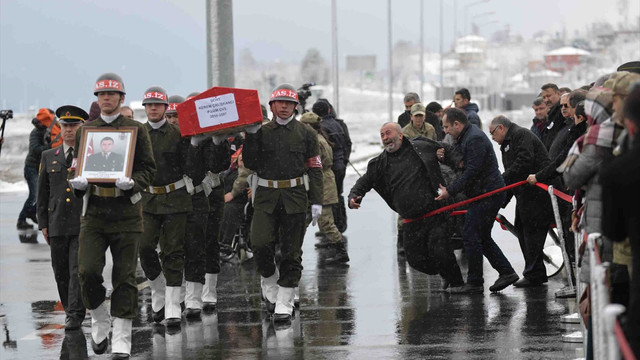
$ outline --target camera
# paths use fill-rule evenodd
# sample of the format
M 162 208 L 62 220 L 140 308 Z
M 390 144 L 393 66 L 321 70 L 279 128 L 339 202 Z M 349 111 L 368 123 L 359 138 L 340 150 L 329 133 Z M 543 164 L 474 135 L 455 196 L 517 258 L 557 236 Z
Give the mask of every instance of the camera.
M 0 110 L 0 118 L 4 120 L 5 120 L 13 118 L 13 111 L 11 110 Z
M 300 104 L 302 108 L 302 113 L 303 113 L 307 112 L 305 108 L 306 104 L 306 101 L 312 94 L 310 90 L 311 87 L 317 85 L 313 82 L 303 84 L 297 91 L 298 93 L 298 99 Z

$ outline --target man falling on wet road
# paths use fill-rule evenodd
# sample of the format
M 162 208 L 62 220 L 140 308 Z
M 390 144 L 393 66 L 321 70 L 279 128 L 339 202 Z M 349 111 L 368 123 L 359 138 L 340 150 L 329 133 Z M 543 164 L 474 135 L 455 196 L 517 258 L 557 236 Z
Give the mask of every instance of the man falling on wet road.
M 358 209 L 365 194 L 372 189 L 376 190 L 392 210 L 396 211 L 403 219 L 417 219 L 429 212 L 445 205 L 443 201 L 434 201 L 439 185 L 445 182 L 440 170 L 437 154 L 442 145 L 435 141 L 421 136 L 410 140 L 404 137 L 399 124 L 390 122 L 384 124 L 379 132 L 385 149 L 382 154 L 369 161 L 366 173 L 356 181 L 349 195 L 349 208 Z M 407 260 L 412 267 L 427 274 L 440 274 L 445 281 L 445 287 L 460 287 L 464 284 L 459 267 L 450 244 L 450 234 L 446 225 L 448 213 L 434 216 L 404 223 L 404 247 Z

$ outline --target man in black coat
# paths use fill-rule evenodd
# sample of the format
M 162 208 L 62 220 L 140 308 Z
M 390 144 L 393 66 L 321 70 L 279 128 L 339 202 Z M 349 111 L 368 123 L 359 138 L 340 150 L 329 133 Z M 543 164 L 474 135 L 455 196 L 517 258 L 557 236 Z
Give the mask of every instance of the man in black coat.
M 420 219 L 422 215 L 446 205 L 445 201 L 434 201 L 439 185 L 445 183 L 436 154 L 438 149 L 442 148 L 442 144 L 421 136 L 411 140 L 404 137 L 398 123 L 387 122 L 381 127 L 381 138 L 385 149 L 381 154 L 369 161 L 366 173 L 357 180 L 349 195 L 349 208 L 358 209 L 365 194 L 373 188 L 385 201 L 389 207 L 405 219 L 417 219 L 404 224 L 404 244 L 407 261 L 414 269 L 429 274 L 440 274 L 445 282 L 445 288 L 449 286 L 453 288 L 461 287 L 464 283 L 450 243 L 451 231 L 447 224 L 448 213 Z M 454 152 L 449 149 L 446 154 L 453 156 Z
M 552 221 L 552 209 L 550 199 L 547 192 L 535 186 L 525 185 L 510 190 L 517 199 L 515 225 L 518 233 L 518 238 L 525 261 L 525 267 L 522 278 L 513 285 L 519 287 L 527 287 L 540 286 L 547 281 L 546 269 L 543 262 L 543 250 L 547 232 Z M 501 115 L 493 119 L 489 127 L 493 140 L 501 145 L 502 160 L 505 171 L 502 176 L 506 184 L 511 184 L 526 179 L 527 175 L 543 168 L 550 162 L 546 149 L 534 133 L 513 123 L 507 118 Z
M 405 95 L 403 100 L 405 108 L 405 111 L 401 114 L 398 117 L 397 123 L 400 124 L 401 128 L 405 127 L 407 125 L 411 122 L 411 116 L 410 111 L 412 106 L 416 103 L 420 103 L 420 98 L 418 94 L 414 92 L 410 92 Z
M 548 150 L 550 149 L 556 136 L 561 129 L 566 126 L 564 117 L 561 110 L 560 103 L 560 93 L 557 85 L 552 83 L 546 83 L 541 88 L 541 93 L 542 97 L 549 108 L 547 116 L 547 126 L 542 130 L 541 137 L 543 143 Z
M 448 165 L 458 167 L 463 165 L 463 171 L 457 179 L 446 187 L 440 185 L 441 194 L 435 200 L 442 200 L 462 192 L 470 198 L 503 187 L 505 183 L 499 173 L 497 161 L 491 142 L 480 128 L 472 125 L 463 111 L 456 108 L 446 109 L 443 119 L 443 127 L 445 132 L 457 140 L 456 150 L 462 154 L 462 164 L 455 163 Z M 469 267 L 466 284 L 452 292 L 461 293 L 480 293 L 484 292 L 483 283 L 483 254 L 491 264 L 499 273 L 499 277 L 489 290 L 493 292 L 502 290 L 519 279 L 511 265 L 491 236 L 491 230 L 498 211 L 505 199 L 504 193 L 499 193 L 490 197 L 471 203 L 468 208 L 462 233 L 465 250 L 468 259 Z
M 332 145 L 333 155 L 333 160 L 332 171 L 334 172 L 336 185 L 338 193 L 338 203 L 333 206 L 333 210 L 335 223 L 338 229 L 341 233 L 345 231 L 347 227 L 345 206 L 342 194 L 344 180 L 346 173 L 346 168 L 351 150 L 351 140 L 347 130 L 345 133 L 345 124 L 338 121 L 330 103 L 325 99 L 320 99 L 312 106 L 312 111 L 323 119 L 320 122 L 322 128 L 329 137 L 329 141 Z
M 37 207 L 38 225 L 46 241 L 50 245 L 52 265 L 60 299 L 66 314 L 65 325 L 65 331 L 76 330 L 80 328 L 85 317 L 86 310 L 82 300 L 78 275 L 78 256 L 80 224 L 80 219 L 82 207 L 82 199 L 74 196 L 68 183 L 68 176 L 71 168 L 77 130 L 84 121 L 88 118 L 88 114 L 83 110 L 74 106 L 68 105 L 59 108 L 56 113 L 60 119 L 61 133 L 63 140 L 63 145 L 43 152 L 41 158 L 38 186 Z

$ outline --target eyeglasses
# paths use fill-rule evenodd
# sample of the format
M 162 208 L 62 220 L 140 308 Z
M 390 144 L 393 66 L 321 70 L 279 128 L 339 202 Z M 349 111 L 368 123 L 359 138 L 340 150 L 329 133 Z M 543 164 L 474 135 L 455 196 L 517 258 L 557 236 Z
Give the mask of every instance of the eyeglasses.
M 564 108 L 568 108 L 569 106 L 569 104 L 568 104 L 564 103 L 566 104 L 562 104 L 560 105 Z
M 501 124 L 497 125 L 491 132 L 490 130 L 490 135 L 494 135 L 492 134 L 501 126 L 503 126 Z

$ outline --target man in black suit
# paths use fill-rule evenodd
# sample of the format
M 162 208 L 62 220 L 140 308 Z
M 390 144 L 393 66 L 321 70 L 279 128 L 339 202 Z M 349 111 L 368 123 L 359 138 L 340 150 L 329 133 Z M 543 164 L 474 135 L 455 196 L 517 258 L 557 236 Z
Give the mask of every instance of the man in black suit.
M 89 156 L 85 170 L 88 171 L 123 171 L 124 165 L 124 158 L 120 153 L 111 152 L 115 141 L 110 137 L 105 137 L 100 141 L 101 152 Z
M 74 196 L 68 183 L 68 177 L 71 167 L 75 144 L 76 132 L 82 123 L 88 118 L 88 114 L 83 110 L 75 106 L 67 105 L 57 109 L 56 116 L 60 119 L 61 131 L 63 142 L 62 146 L 47 150 L 42 153 L 38 182 L 37 211 L 38 225 L 46 241 L 50 245 L 53 270 L 60 298 L 66 314 L 65 325 L 65 331 L 80 329 L 85 316 L 86 311 L 82 301 L 78 276 L 78 239 L 82 206 L 82 199 Z

